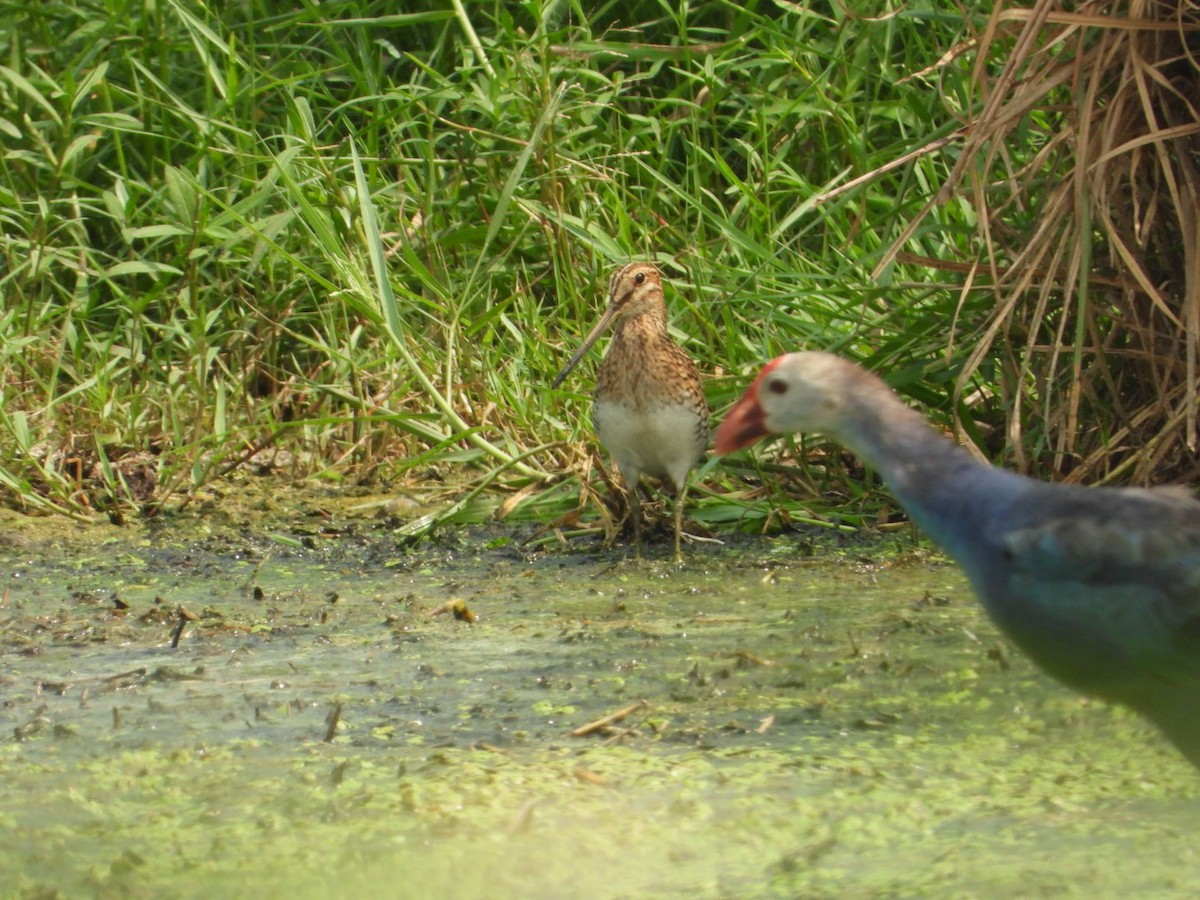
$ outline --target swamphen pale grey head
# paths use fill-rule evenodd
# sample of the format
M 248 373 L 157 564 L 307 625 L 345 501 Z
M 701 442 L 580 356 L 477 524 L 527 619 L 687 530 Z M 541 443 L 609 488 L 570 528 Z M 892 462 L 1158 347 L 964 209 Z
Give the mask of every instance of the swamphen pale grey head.
M 716 452 L 728 453 L 770 434 L 798 431 L 821 432 L 839 441 L 880 474 L 912 519 L 961 565 L 992 619 L 1048 673 L 1079 691 L 1129 706 L 1153 722 L 1200 769 L 1200 504 L 1181 489 L 1111 489 L 1048 484 L 984 464 L 929 427 L 925 420 L 901 401 L 883 381 L 853 363 L 823 352 L 785 354 L 767 365 L 723 421 L 716 435 Z

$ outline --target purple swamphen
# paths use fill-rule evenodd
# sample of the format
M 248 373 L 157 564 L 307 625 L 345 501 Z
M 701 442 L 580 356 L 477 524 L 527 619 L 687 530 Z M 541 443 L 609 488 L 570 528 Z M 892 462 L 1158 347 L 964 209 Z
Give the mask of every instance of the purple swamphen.
M 1181 488 L 1091 488 L 1047 483 L 984 464 L 938 433 L 879 378 L 855 364 L 826 352 L 784 354 L 767 365 L 723 421 L 716 435 L 716 452 L 726 454 L 769 434 L 809 431 L 825 434 L 847 447 L 880 475 L 914 522 L 960 564 L 993 621 L 1046 672 L 1077 691 L 1130 707 L 1157 725 L 1194 766 L 1200 767 L 1200 504 Z

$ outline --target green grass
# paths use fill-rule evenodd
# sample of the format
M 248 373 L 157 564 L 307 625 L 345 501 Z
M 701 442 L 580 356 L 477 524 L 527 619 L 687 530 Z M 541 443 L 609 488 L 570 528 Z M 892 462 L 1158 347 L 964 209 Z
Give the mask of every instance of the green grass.
M 591 494 L 555 481 L 592 475 L 587 365 L 558 392 L 547 385 L 598 313 L 609 270 L 636 257 L 659 260 L 669 278 L 672 325 L 704 373 L 717 416 L 764 361 L 788 349 L 823 347 L 863 360 L 943 422 L 951 421 L 952 386 L 993 300 L 919 260 L 965 256 L 977 240 L 974 212 L 966 198 L 936 207 L 904 246 L 907 255 L 872 271 L 944 179 L 955 155 L 927 153 L 841 193 L 833 189 L 955 132 L 972 98 L 969 55 L 931 68 L 979 26 L 938 3 L 871 3 L 851 17 L 837 4 L 690 2 L 411 3 L 398 15 L 391 4 L 343 0 L 285 8 L 260 0 L 230 3 L 101 1 L 10 3 L 0 15 L 0 290 L 5 301 L 0 319 L 0 482 L 10 503 L 65 512 L 177 503 L 229 472 L 254 463 L 332 479 L 369 479 L 446 504 L 449 518 L 514 497 L 512 514 L 551 519 Z M 778 500 L 740 489 L 739 476 L 760 474 L 738 461 L 710 469 L 694 503 L 709 522 L 764 521 Z M 813 488 L 848 492 L 844 516 L 876 516 L 881 498 L 839 468 L 817 467 Z M 124 458 L 151 459 L 159 487 L 151 500 L 129 488 L 119 464 Z M 995 399 L 970 410 L 981 435 L 1003 415 Z M 986 361 L 973 377 L 984 388 L 997 373 Z

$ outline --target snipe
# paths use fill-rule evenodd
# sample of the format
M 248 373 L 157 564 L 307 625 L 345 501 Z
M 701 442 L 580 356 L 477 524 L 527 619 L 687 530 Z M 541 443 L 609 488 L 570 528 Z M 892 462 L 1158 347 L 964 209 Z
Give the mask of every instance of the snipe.
M 599 368 L 594 393 L 593 421 L 600 440 L 614 459 L 626 486 L 634 526 L 635 554 L 641 559 L 641 508 L 637 490 L 642 475 L 660 479 L 674 491 L 674 559 L 681 562 L 682 515 L 688 475 L 707 447 L 709 438 L 709 413 L 697 367 L 669 335 L 660 273 L 652 263 L 635 262 L 616 270 L 610 278 L 608 304 L 603 315 L 551 385 L 557 388 L 599 337 L 615 322 L 615 334 Z

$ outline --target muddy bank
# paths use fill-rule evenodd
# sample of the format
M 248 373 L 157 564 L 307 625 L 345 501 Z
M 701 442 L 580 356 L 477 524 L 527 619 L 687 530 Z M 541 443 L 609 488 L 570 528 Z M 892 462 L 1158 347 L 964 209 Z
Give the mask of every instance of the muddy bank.
M 696 546 L 681 573 L 660 541 L 644 566 L 589 541 L 531 548 L 532 527 L 460 531 L 402 548 L 380 498 L 248 484 L 203 504 L 140 526 L 82 525 L 2 514 L 0 636 L 0 823 L 0 886 L 9 896 L 210 896 L 224 894 L 569 897 L 1068 893 L 1103 884 L 1108 891 L 1193 892 L 1200 887 L 1199 778 L 1139 719 L 1061 690 L 1011 651 L 984 617 L 958 573 L 903 534 L 868 542 L 804 535 Z

